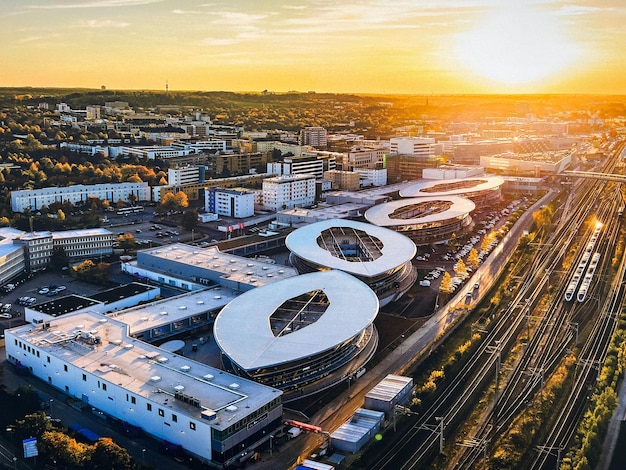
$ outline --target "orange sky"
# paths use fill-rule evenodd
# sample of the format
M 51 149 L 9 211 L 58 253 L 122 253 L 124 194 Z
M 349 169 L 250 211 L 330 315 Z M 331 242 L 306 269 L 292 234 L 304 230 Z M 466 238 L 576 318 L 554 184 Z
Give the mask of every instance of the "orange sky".
M 602 1 L 582 0 L 576 3 L 552 0 L 521 1 L 511 0 L 346 0 L 239 1 L 165 0 L 6 0 L 0 20 L 3 42 L 0 57 L 0 86 L 101 87 L 116 89 L 164 89 L 167 80 L 171 90 L 289 91 L 404 93 L 626 93 L 626 3 L 622 0 Z

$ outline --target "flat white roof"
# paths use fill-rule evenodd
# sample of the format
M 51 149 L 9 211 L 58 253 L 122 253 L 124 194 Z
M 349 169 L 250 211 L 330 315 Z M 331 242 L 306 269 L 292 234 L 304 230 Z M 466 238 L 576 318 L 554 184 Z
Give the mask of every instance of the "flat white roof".
M 445 180 L 424 180 L 401 189 L 399 193 L 401 197 L 427 197 L 438 196 L 459 195 L 461 196 L 483 191 L 494 190 L 500 187 L 504 184 L 504 178 L 497 176 L 484 175 L 486 176 L 462 178 Z M 451 187 L 458 184 L 457 189 Z
M 89 229 L 83 229 L 71 230 L 52 232 L 53 239 L 84 237 L 102 235 L 108 236 L 113 234 L 112 232 L 106 229 L 102 228 L 93 228 Z
M 214 333 L 216 341 L 223 352 L 244 369 L 248 370 L 297 361 L 320 353 L 341 344 L 357 335 L 374 322 L 379 310 L 379 302 L 375 293 L 365 284 L 354 277 L 340 271 L 332 270 L 305 274 L 245 292 L 227 305 L 215 320 Z M 296 331 L 276 337 L 271 329 L 269 318 L 287 300 L 316 290 L 322 290 L 328 298 L 329 306 L 317 321 Z
M 261 261 L 221 252 L 217 247 L 200 248 L 180 243 L 175 243 L 170 245 L 138 251 L 137 266 L 147 269 L 150 265 L 142 262 L 142 258 L 146 255 L 192 266 L 216 273 L 219 277 L 247 285 L 260 286 L 299 274 L 296 269 L 278 264 L 271 264 Z
M 474 210 L 476 206 L 474 202 L 466 198 L 458 196 L 439 196 L 437 197 L 425 197 L 405 199 L 398 200 L 372 207 L 365 214 L 365 218 L 373 224 L 383 227 L 388 227 L 401 226 L 415 224 L 425 224 L 439 222 L 464 216 L 468 214 Z M 390 215 L 403 207 L 431 202 L 435 203 L 447 201 L 453 204 L 446 210 L 420 217 L 406 218 L 391 218 Z
M 200 420 L 202 411 L 209 409 L 216 412 L 218 417 L 210 424 L 217 429 L 224 429 L 281 395 L 281 391 L 227 373 L 130 337 L 127 332 L 127 325 L 115 319 L 94 312 L 84 312 L 59 317 L 50 322 L 50 328 L 46 329 L 29 324 L 12 329 L 10 333 L 69 364 L 73 365 L 102 379 L 115 384 L 133 393 L 158 403 L 167 408 Z M 185 394 L 199 400 L 202 407 L 197 408 L 171 397 L 178 390 L 183 390 Z M 80 340 L 81 333 L 99 337 L 102 343 L 94 348 Z
M 413 241 L 403 235 L 388 229 L 367 223 L 343 219 L 331 219 L 318 222 L 299 228 L 287 236 L 285 243 L 289 250 L 301 258 L 320 265 L 365 277 L 373 277 L 400 266 L 414 257 L 416 253 L 416 247 Z M 365 232 L 370 236 L 378 239 L 382 244 L 382 256 L 372 261 L 349 261 L 337 257 L 318 244 L 317 240 L 325 230 L 335 227 L 345 227 Z
M 113 317 L 129 326 L 129 334 L 134 335 L 147 330 L 156 328 L 197 315 L 222 308 L 240 294 L 225 287 L 216 287 L 206 290 L 198 291 L 145 304 L 123 310 L 118 313 L 111 313 L 107 315 Z

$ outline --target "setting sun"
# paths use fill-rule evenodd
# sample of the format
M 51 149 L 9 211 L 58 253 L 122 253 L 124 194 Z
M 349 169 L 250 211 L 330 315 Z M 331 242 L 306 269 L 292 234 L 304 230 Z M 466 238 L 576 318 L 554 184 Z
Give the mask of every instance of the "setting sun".
M 525 84 L 548 78 L 564 70 L 571 64 L 578 54 L 577 46 L 569 41 L 562 31 L 559 22 L 559 17 L 552 12 L 545 12 L 527 5 L 512 6 L 507 4 L 506 8 L 503 7 L 487 15 L 469 30 L 461 33 L 457 36 L 459 58 L 463 66 L 476 74 L 495 82 L 508 85 Z

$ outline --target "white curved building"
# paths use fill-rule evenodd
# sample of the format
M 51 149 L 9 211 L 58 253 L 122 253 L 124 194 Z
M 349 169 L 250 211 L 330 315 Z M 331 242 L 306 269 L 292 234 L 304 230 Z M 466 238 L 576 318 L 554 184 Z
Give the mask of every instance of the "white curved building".
M 425 180 L 401 189 L 399 193 L 401 197 L 409 198 L 422 197 L 462 196 L 472 200 L 477 204 L 483 204 L 500 200 L 501 196 L 501 189 L 504 182 L 504 178 L 497 176 L 483 176 L 477 177 L 443 180 Z
M 332 219 L 311 224 L 298 229 L 287 236 L 285 243 L 290 252 L 290 263 L 301 273 L 305 273 L 331 269 L 337 269 L 353 275 L 368 285 L 378 296 L 381 306 L 398 299 L 414 284 L 417 274 L 411 262 L 417 251 L 415 244 L 408 238 L 391 230 L 367 223 L 343 219 Z
M 417 245 L 422 245 L 442 243 L 452 238 L 452 234 L 459 234 L 472 223 L 471 213 L 476 207 L 475 203 L 468 199 L 457 196 L 440 196 L 438 197 L 423 197 L 398 200 L 374 206 L 366 211 L 365 218 L 374 225 L 394 230 L 407 236 Z
M 378 337 L 373 324 L 379 309 L 378 299 L 371 289 L 354 277 L 336 270 L 306 274 L 290 278 L 245 292 L 226 305 L 215 320 L 214 333 L 215 339 L 222 352 L 222 360 L 226 370 L 285 392 L 285 401 L 296 399 L 321 390 L 349 378 L 371 358 L 377 346 Z

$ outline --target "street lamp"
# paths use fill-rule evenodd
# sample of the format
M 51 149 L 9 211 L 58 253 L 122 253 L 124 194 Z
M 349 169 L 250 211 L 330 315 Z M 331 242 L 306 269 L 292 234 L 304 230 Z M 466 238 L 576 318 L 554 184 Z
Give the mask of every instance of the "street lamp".
M 144 447 L 142 450 L 142 466 L 145 466 L 145 454 L 146 450 Z

